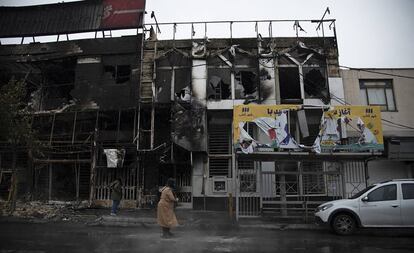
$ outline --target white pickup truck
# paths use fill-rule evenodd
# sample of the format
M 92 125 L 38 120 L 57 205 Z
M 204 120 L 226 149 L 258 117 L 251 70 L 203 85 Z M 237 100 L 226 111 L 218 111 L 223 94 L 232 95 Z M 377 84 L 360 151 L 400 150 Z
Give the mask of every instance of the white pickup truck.
M 315 213 L 316 223 L 329 225 L 337 234 L 344 235 L 349 235 L 355 232 L 357 228 L 362 227 L 414 227 L 414 179 L 395 179 L 370 186 L 348 199 L 337 200 L 325 203 L 317 207 Z

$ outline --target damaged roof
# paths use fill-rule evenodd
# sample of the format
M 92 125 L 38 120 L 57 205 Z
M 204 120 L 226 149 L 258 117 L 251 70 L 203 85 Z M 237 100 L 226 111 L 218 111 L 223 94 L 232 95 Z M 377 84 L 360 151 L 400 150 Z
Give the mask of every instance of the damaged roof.
M 122 54 L 135 54 L 140 51 L 141 35 L 135 36 L 128 36 L 113 38 L 109 38 L 89 39 L 68 41 L 45 43 L 35 43 L 19 45 L 6 45 L 0 46 L 0 62 L 27 62 L 49 60 L 72 56 L 89 55 Z

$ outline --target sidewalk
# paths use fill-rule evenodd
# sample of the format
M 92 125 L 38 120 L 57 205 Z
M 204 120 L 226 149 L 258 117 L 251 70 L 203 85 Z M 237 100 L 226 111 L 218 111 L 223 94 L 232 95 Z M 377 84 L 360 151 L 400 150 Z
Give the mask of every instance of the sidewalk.
M 310 230 L 322 228 L 311 222 L 306 223 L 301 219 L 277 219 L 265 217 L 245 218 L 240 218 L 237 223 L 234 216 L 232 220 L 227 212 L 209 211 L 200 211 L 189 209 L 179 209 L 175 212 L 181 228 L 218 229 L 240 229 L 251 228 L 286 230 L 297 229 Z M 112 216 L 104 214 L 94 221 L 87 225 L 119 226 L 131 226 L 158 227 L 155 210 L 121 210 L 118 216 Z
M 72 222 L 85 224 L 89 226 L 95 226 L 150 227 L 158 227 L 155 209 L 121 209 L 117 216 L 109 216 L 110 208 L 91 208 L 60 204 L 47 204 L 39 202 L 31 202 L 29 203 L 21 203 L 11 217 L 4 213 L 0 217 L 0 222 L 44 223 L 53 222 Z M 203 211 L 178 208 L 176 214 L 180 228 L 187 229 L 198 229 L 211 230 L 218 229 L 222 230 L 241 229 L 255 229 L 253 228 L 282 230 L 299 229 L 305 230 L 322 229 L 314 223 L 311 216 L 306 223 L 304 219 L 287 219 L 268 217 L 240 218 L 238 223 L 234 216 L 231 219 L 228 212 L 211 211 Z

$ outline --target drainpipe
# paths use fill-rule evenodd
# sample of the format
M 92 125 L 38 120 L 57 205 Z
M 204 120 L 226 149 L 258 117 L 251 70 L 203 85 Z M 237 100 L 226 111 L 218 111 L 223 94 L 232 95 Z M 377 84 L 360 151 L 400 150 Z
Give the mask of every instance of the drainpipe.
M 364 165 L 365 181 L 367 187 L 368 185 L 368 181 L 369 177 L 368 170 L 368 162 L 373 161 L 371 160 L 376 160 L 376 157 L 371 157 L 364 160 Z

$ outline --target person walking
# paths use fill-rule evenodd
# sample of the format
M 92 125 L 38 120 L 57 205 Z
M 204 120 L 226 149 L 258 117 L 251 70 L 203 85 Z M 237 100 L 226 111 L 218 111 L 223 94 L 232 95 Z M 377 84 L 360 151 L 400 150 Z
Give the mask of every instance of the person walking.
M 112 207 L 110 215 L 115 216 L 116 216 L 118 211 L 118 207 L 122 198 L 122 182 L 120 178 L 116 178 L 113 182 L 110 183 L 110 186 L 109 186 L 112 191 L 111 194 L 112 203 Z
M 160 200 L 159 200 L 157 208 L 157 223 L 161 226 L 162 230 L 162 238 L 168 238 L 174 235 L 170 232 L 170 229 L 178 225 L 178 224 L 174 210 L 174 204 L 176 203 L 177 199 L 174 194 L 173 191 L 175 187 L 175 181 L 173 178 L 169 178 L 165 186 L 160 190 L 161 194 Z

